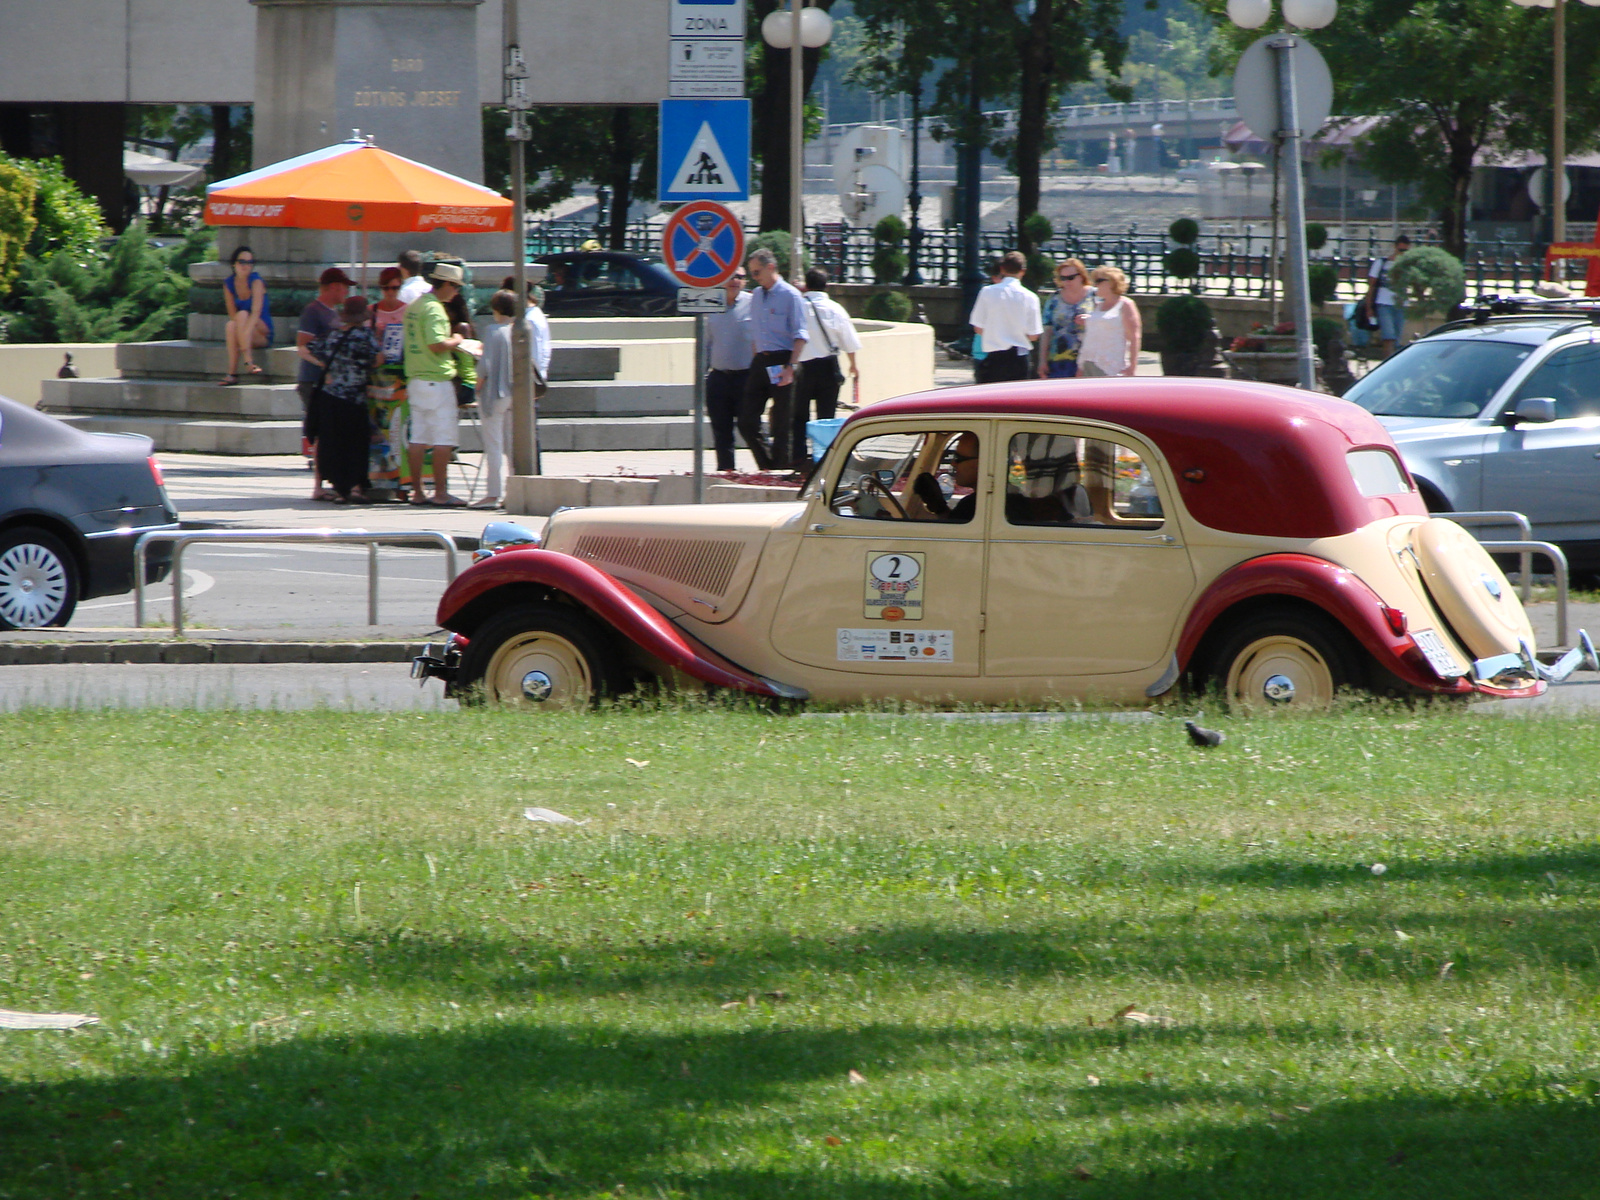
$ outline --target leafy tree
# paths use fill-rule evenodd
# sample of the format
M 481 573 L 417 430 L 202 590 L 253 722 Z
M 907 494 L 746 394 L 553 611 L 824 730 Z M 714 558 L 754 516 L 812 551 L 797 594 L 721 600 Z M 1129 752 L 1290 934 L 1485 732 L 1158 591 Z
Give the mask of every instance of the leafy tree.
M 15 181 L 18 171 L 31 182 L 31 227 L 24 240 L 24 252 L 34 257 L 42 257 L 58 250 L 80 253 L 89 251 L 106 233 L 100 209 L 94 200 L 84 195 L 67 175 L 60 158 L 37 159 L 11 158 L 0 151 L 0 167 L 10 167 L 9 176 Z M 0 178 L 0 191 L 9 186 Z
M 1465 295 L 1465 270 L 1459 259 L 1436 247 L 1424 246 L 1410 249 L 1395 259 L 1391 271 L 1391 287 L 1408 316 L 1419 319 L 1432 312 L 1446 314 L 1463 302 Z
M 1310 36 L 1328 62 L 1335 85 L 1335 112 L 1380 118 L 1359 149 L 1364 160 L 1386 181 L 1417 183 L 1424 203 L 1435 212 L 1445 249 L 1458 256 L 1464 253 L 1469 190 L 1475 160 L 1484 152 L 1543 149 L 1550 134 L 1552 95 L 1546 64 L 1552 51 L 1549 16 L 1495 0 L 1345 0 L 1332 24 Z M 1567 6 L 1567 138 L 1570 152 L 1593 146 L 1600 131 L 1600 13 L 1581 4 Z M 1239 31 L 1226 24 L 1223 0 L 1198 0 L 1219 22 L 1219 35 L 1236 51 L 1268 30 Z
M 15 288 L 3 304 L 11 342 L 126 342 L 181 337 L 188 312 L 189 282 L 183 268 L 208 256 L 214 235 L 210 229 L 195 229 L 177 246 L 163 250 L 151 243 L 145 223 L 135 222 L 105 250 L 84 254 L 62 250 L 43 258 L 28 257 L 23 262 Z
M 747 0 L 747 88 L 752 98 L 753 156 L 759 166 L 760 211 L 758 228 L 762 231 L 786 230 L 790 222 L 789 204 L 790 182 L 790 108 L 789 91 L 790 51 L 774 49 L 762 40 L 760 29 L 763 18 L 779 8 L 788 6 L 779 0 Z M 828 47 L 802 50 L 802 96 L 808 95 Z M 817 0 L 814 6 L 825 10 L 832 9 L 835 0 Z M 808 127 L 813 113 L 807 112 Z
M 34 212 L 36 187 L 33 175 L 0 153 L 0 296 L 8 289 L 22 263 L 26 248 L 38 223 Z
M 535 213 L 571 197 L 579 184 L 593 182 L 605 185 L 612 195 L 612 218 L 608 238 L 612 248 L 621 249 L 628 207 L 634 195 L 654 196 L 656 167 L 656 115 L 654 109 L 599 106 L 541 106 L 528 112 L 531 137 L 525 152 L 528 210 Z M 510 151 L 505 134 L 510 121 L 506 109 L 486 109 L 483 124 L 486 186 L 510 194 Z
M 1039 209 L 1040 159 L 1055 143 L 1048 117 L 1070 83 L 1089 78 L 1096 59 L 1114 74 L 1121 66 L 1126 44 L 1116 29 L 1123 5 L 1117 0 L 1032 0 L 1030 6 L 996 6 L 981 0 L 931 0 L 911 6 L 898 0 L 857 0 L 856 9 L 865 27 L 862 61 L 855 78 L 882 96 L 922 90 L 931 81 L 929 112 L 936 118 L 934 134 L 966 144 L 976 141 L 1006 156 L 1018 177 L 1018 227 Z M 1016 107 L 1016 130 L 1008 134 L 989 118 L 972 118 L 973 103 Z M 1024 233 L 1023 252 L 1034 249 Z

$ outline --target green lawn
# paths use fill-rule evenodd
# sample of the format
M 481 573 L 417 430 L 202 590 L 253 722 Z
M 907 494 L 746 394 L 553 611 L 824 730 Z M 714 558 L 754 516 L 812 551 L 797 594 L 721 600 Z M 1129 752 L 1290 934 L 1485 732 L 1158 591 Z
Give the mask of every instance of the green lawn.
M 1330 717 L 1215 721 L 1230 737 L 1217 751 L 1192 749 L 1176 722 L 973 725 L 914 718 L 795 718 L 719 709 L 639 710 L 538 719 L 509 714 L 29 714 L 0 721 L 0 1008 L 95 1012 L 102 1024 L 74 1032 L 0 1032 L 0 1199 L 73 1196 L 839 1198 L 1544 1198 L 1600 1195 L 1600 862 L 1594 780 L 1600 724 L 1360 707 Z M 590 821 L 582 827 L 535 826 L 521 816 L 530 803 Z

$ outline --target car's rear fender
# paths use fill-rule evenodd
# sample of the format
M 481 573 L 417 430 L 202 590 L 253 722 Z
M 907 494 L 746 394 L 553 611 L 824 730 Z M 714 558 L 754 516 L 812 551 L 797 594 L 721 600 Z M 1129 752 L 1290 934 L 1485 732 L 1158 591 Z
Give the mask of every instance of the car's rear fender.
M 587 562 L 562 553 L 529 547 L 501 551 L 469 568 L 448 586 L 438 605 L 437 623 L 470 639 L 481 624 L 498 609 L 523 597 L 531 599 L 561 598 L 577 606 L 666 666 L 711 685 L 774 698 L 806 699 L 805 690 L 751 673 L 690 637 L 621 582 Z
M 1441 680 L 1430 668 L 1425 657 L 1407 635 L 1395 635 L 1384 615 L 1384 601 L 1354 573 L 1327 560 L 1296 553 L 1267 554 L 1237 565 L 1216 579 L 1194 604 L 1178 642 L 1177 657 L 1181 669 L 1205 668 L 1210 641 L 1255 609 L 1274 602 L 1290 601 L 1313 606 L 1336 620 L 1379 665 L 1406 686 L 1434 692 L 1465 692 L 1473 689 L 1467 680 Z
M 73 554 L 82 588 L 92 583 L 88 551 L 82 531 L 56 514 L 41 510 L 19 510 L 8 514 L 0 523 L 0 533 L 15 528 L 34 528 L 55 535 Z M 91 598 L 87 595 L 80 598 Z

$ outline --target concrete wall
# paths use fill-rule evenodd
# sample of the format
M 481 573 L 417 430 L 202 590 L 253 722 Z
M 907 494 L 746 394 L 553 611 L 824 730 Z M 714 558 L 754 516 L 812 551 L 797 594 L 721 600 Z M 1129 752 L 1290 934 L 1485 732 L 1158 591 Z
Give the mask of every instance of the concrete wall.
M 116 375 L 116 345 L 104 343 L 20 344 L 0 344 L 0 395 L 30 406 L 38 406 L 42 380 L 55 378 L 67 351 L 73 355 L 75 368 L 82 379 Z
M 250 103 L 253 99 L 255 10 L 243 0 L 0 0 L 0 102 Z
M 241 0 L 0 0 L 0 102 L 260 103 L 255 88 L 256 5 Z M 653 104 L 668 93 L 668 0 L 519 0 L 521 39 L 529 64 L 528 93 L 540 104 Z M 476 62 L 458 62 L 447 80 L 438 78 L 419 86 L 436 89 L 466 87 L 475 103 L 496 104 L 501 101 L 502 8 L 499 0 L 488 0 L 476 8 Z M 335 141 L 349 130 L 330 130 Z
M 693 337 L 648 338 L 652 326 L 676 326 L 674 333 L 688 333 L 689 318 L 641 319 L 556 319 L 551 320 L 553 340 L 560 342 L 594 341 L 617 346 L 622 351 L 617 380 L 668 383 L 692 383 L 694 378 Z M 934 387 L 934 329 L 925 325 L 856 320 L 855 325 L 863 344 L 857 360 L 861 375 L 861 403 L 865 404 Z M 851 400 L 848 384 L 840 399 Z

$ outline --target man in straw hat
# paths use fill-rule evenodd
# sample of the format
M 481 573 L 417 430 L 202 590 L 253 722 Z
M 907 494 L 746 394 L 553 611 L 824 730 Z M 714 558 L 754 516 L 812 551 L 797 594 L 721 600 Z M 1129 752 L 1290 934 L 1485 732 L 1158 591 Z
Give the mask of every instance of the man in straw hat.
M 459 440 L 457 402 L 454 385 L 457 369 L 454 353 L 465 338 L 453 332 L 445 304 L 461 292 L 465 274 L 459 265 L 443 262 L 435 264 L 428 278 L 433 288 L 408 306 L 404 319 L 404 361 L 410 406 L 409 465 L 413 485 L 412 504 L 426 504 L 422 475 L 425 454 L 432 449 L 434 490 L 432 504 L 459 508 L 463 502 L 448 493 L 447 470 Z

